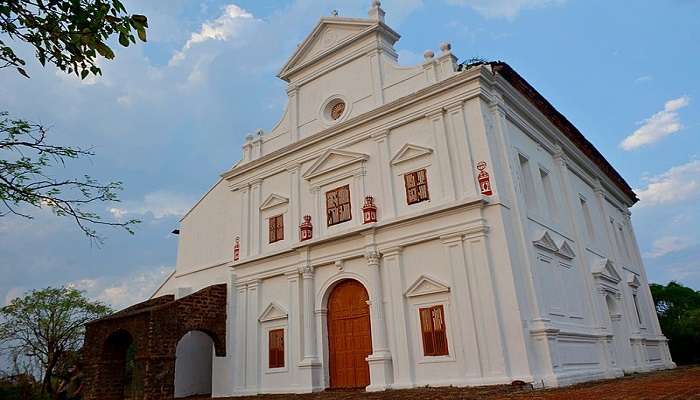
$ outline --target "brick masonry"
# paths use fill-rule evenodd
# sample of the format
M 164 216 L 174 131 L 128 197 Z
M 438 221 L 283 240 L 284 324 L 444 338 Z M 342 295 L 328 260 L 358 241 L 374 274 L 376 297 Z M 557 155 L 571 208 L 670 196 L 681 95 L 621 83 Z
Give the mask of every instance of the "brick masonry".
M 172 399 L 174 395 L 175 358 L 177 343 L 187 332 L 198 330 L 208 334 L 212 339 L 216 356 L 226 356 L 226 314 L 227 292 L 225 283 L 211 286 L 177 300 L 171 295 L 151 299 L 106 317 L 87 324 L 84 348 L 85 380 L 85 400 L 157 400 Z M 125 394 L 124 386 L 127 351 L 132 342 L 135 349 L 134 359 L 136 375 L 132 378 L 138 383 L 130 386 L 136 390 Z

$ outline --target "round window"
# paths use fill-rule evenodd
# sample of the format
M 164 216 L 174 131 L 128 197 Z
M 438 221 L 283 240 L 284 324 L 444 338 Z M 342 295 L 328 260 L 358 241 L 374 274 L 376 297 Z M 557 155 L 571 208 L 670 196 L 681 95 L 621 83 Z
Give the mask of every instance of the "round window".
M 345 103 L 341 100 L 331 106 L 330 111 L 330 115 L 332 120 L 336 120 L 340 118 L 345 110 Z

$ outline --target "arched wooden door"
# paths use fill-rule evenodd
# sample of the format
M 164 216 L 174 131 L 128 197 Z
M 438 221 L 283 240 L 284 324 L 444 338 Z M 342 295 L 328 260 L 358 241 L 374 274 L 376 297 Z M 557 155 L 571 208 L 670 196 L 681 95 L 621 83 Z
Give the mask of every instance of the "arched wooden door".
M 368 295 L 362 284 L 354 280 L 346 280 L 338 284 L 332 291 L 328 300 L 328 328 L 330 388 L 363 388 L 369 385 L 369 368 L 366 358 L 372 351 Z

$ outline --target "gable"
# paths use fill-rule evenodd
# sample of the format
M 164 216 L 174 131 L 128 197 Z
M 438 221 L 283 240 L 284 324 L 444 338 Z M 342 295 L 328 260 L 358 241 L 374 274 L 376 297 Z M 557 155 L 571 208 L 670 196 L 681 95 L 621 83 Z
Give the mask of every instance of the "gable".
M 619 274 L 616 270 L 612 261 L 606 258 L 602 258 L 595 262 L 591 269 L 594 276 L 601 279 L 606 280 L 614 284 L 619 283 L 622 279 Z
M 338 150 L 330 149 L 321 155 L 307 171 L 303 176 L 305 179 L 310 180 L 322 175 L 326 174 L 346 166 L 366 161 L 370 156 L 366 154 L 353 152 L 342 150 Z
M 533 245 L 540 248 L 547 250 L 551 252 L 558 252 L 559 248 L 551 237 L 547 231 L 544 231 L 537 240 L 533 241 Z
M 432 154 L 433 150 L 429 148 L 408 143 L 407 143 L 395 154 L 391 161 L 391 165 L 396 165 L 419 157 L 426 156 Z
M 272 193 L 266 199 L 259 207 L 260 211 L 272 208 L 279 205 L 287 204 L 289 201 L 289 199 L 278 194 Z
M 263 312 L 259 318 L 259 321 L 262 322 L 284 319 L 288 317 L 287 311 L 281 306 L 275 302 L 271 302 L 266 308 Z
M 558 246 L 558 250 L 555 252 L 562 257 L 570 260 L 574 258 L 575 257 L 575 253 L 572 248 L 566 240 L 563 240 L 561 245 Z
M 450 290 L 449 286 L 429 276 L 425 275 L 421 275 L 408 289 L 405 293 L 405 297 L 413 297 L 426 295 L 431 294 L 449 292 Z
M 313 30 L 299 46 L 281 69 L 277 76 L 282 79 L 288 81 L 293 72 L 313 63 L 330 54 L 345 47 L 360 38 L 375 31 L 381 34 L 386 42 L 393 45 L 401 36 L 383 23 L 383 18 L 371 18 L 367 19 L 349 18 L 333 16 L 333 17 L 322 17 Z

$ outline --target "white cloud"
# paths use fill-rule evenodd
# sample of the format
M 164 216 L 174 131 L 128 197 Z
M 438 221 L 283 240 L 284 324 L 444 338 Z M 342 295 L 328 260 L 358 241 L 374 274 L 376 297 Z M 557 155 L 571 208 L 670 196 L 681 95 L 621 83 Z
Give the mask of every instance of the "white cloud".
M 176 52 L 170 60 L 169 64 L 174 66 L 186 58 L 186 54 L 193 46 L 210 40 L 225 41 L 238 37 L 246 26 L 252 22 L 257 21 L 251 13 L 234 4 L 230 4 L 225 7 L 222 15 L 213 20 L 203 23 L 199 31 L 192 33 L 190 37 L 181 50 Z
M 646 178 L 647 184 L 646 188 L 634 189 L 640 199 L 639 206 L 653 206 L 680 202 L 692 199 L 700 195 L 700 160 L 694 160 L 685 164 L 674 166 L 662 174 Z
M 110 305 L 117 310 L 121 309 L 148 299 L 173 270 L 173 268 L 164 266 L 153 268 L 147 268 L 122 277 L 85 278 L 72 282 L 68 285 L 77 289 L 85 291 L 87 296 L 93 299 L 101 301 Z
M 192 197 L 167 191 L 157 191 L 145 195 L 143 200 L 135 202 L 131 201 L 124 202 L 122 207 L 113 207 L 108 209 L 114 218 L 121 219 L 129 214 L 138 215 L 152 214 L 154 218 L 159 219 L 167 217 L 178 217 L 184 215 L 194 203 L 195 199 Z
M 653 80 L 653 77 L 650 75 L 644 75 L 635 79 L 634 83 L 640 83 L 649 82 Z
M 652 245 L 652 250 L 645 254 L 644 256 L 648 258 L 656 258 L 664 256 L 668 254 L 684 250 L 691 247 L 695 244 L 694 240 L 688 237 L 672 236 L 667 236 L 655 240 Z
M 567 0 L 447 0 L 448 3 L 455 5 L 471 7 L 476 11 L 486 17 L 491 18 L 500 18 L 513 19 L 517 17 L 522 10 L 527 9 L 540 8 L 564 3 Z
M 677 111 L 682 108 L 688 106 L 691 97 L 683 96 L 679 98 L 670 100 L 666 102 L 663 110 L 656 113 L 649 118 L 641 122 L 641 126 L 634 132 L 623 140 L 620 145 L 621 148 L 627 151 L 633 150 L 645 145 L 651 144 L 660 140 L 667 136 L 677 132 L 683 128 Z

